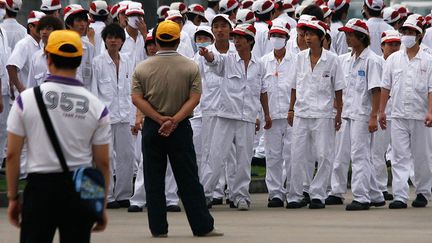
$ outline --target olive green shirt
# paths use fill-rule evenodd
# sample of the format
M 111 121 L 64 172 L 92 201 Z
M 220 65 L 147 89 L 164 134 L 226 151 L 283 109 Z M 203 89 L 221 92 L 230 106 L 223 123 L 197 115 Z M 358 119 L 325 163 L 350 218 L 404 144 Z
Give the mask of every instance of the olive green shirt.
M 201 78 L 198 66 L 195 62 L 181 55 L 174 51 L 160 51 L 154 56 L 150 57 L 136 66 L 132 79 L 132 94 L 141 94 L 145 100 L 149 102 L 156 111 L 162 115 L 167 116 L 174 116 L 180 110 L 183 105 L 189 98 L 190 92 L 201 93 Z

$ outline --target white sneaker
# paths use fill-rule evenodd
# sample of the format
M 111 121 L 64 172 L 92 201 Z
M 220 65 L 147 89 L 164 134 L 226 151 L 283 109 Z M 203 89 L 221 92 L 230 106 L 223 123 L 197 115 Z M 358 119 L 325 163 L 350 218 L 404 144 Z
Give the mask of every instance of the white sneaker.
M 250 207 L 249 202 L 248 202 L 244 199 L 242 199 L 238 201 L 237 206 L 238 210 L 241 211 L 248 211 Z

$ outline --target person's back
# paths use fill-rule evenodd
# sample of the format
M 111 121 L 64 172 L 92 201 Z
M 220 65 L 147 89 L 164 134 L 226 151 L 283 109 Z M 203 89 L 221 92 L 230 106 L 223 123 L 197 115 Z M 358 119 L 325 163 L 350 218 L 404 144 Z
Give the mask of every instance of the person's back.
M 0 22 L 0 27 L 4 30 L 8 38 L 8 43 L 10 50 L 8 51 L 12 51 L 14 48 L 16 43 L 25 37 L 26 37 L 27 33 L 27 32 L 26 28 L 17 22 L 16 17 L 20 9 L 22 4 L 22 0 L 12 0 L 10 1 L 6 1 L 5 5 L 6 11 L 6 16 L 3 22 L 1 24 Z

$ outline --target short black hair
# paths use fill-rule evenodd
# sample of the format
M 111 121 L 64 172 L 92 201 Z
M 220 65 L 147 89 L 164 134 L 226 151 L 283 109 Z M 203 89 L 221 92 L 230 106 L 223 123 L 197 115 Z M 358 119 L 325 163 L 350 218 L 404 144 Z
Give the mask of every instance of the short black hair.
M 219 2 L 208 1 L 208 6 L 209 8 L 213 8 L 219 4 Z
M 44 29 L 50 27 L 54 30 L 59 30 L 64 29 L 63 23 L 58 17 L 50 16 L 49 15 L 41 18 L 38 25 L 37 26 L 37 32 L 39 32 Z
M 229 16 L 231 16 L 231 14 L 236 14 L 238 10 L 238 8 L 236 8 L 232 10 L 225 13 L 223 13 Z
M 343 7 L 336 11 L 332 14 L 332 21 L 335 22 L 343 20 L 341 19 L 343 14 L 347 14 L 349 9 L 349 3 L 346 3 Z
M 10 10 L 6 8 L 6 15 L 9 17 L 16 18 L 17 17 L 17 13 Z
M 94 15 L 92 14 L 91 16 L 94 21 L 98 21 L 103 22 L 107 21 L 108 17 L 108 15 Z
M 59 10 L 39 10 L 42 12 L 47 15 L 52 15 Z
M 81 62 L 82 56 L 74 57 L 65 57 L 50 53 L 47 53 L 53 62 L 54 66 L 59 69 L 64 69 L 71 70 L 76 69 L 80 66 Z M 60 51 L 66 52 L 70 52 L 72 53 L 77 51 L 77 49 L 73 46 L 69 44 L 65 44 L 60 47 Z
M 325 39 L 325 34 L 320 31 L 320 30 L 308 27 L 301 27 L 301 29 L 303 29 L 305 31 L 310 31 L 316 34 L 317 36 L 318 34 L 319 39 L 322 39 L 324 37 Z M 325 40 L 322 40 L 321 43 L 321 48 L 323 45 L 323 41 Z
M 101 33 L 102 39 L 105 41 L 108 36 L 113 36 L 122 39 L 123 43 L 126 39 L 126 37 L 124 29 L 118 24 L 116 23 L 111 23 L 104 28 Z
M 37 27 L 34 23 L 31 23 L 27 24 L 27 29 L 26 27 L 27 31 L 27 34 L 30 34 L 30 26 Z
M 255 38 L 251 36 L 247 35 L 231 34 L 232 38 L 234 36 L 239 36 L 245 38 L 246 38 L 247 41 L 252 41 L 251 47 L 251 51 L 252 50 L 255 44 Z
M 65 22 L 67 28 L 69 28 L 70 25 L 71 27 L 76 19 L 81 20 L 88 21 L 88 16 L 86 12 L 78 12 L 80 13 L 72 14 L 69 16 L 67 18 Z
M 318 6 L 314 4 L 311 4 L 304 8 L 301 13 L 302 15 L 306 14 L 309 15 L 314 16 L 319 20 L 324 21 L 324 14 L 321 8 Z
M 270 10 L 272 11 L 262 14 L 257 14 L 255 11 L 255 15 L 258 20 L 263 22 L 270 21 L 271 19 L 271 15 L 274 14 L 275 10 L 275 9 Z
M 167 41 L 169 42 L 162 41 L 156 38 L 156 42 L 161 46 L 159 47 L 168 48 L 172 48 L 179 44 L 180 42 L 180 38 L 177 39 L 172 41 Z M 162 37 L 164 36 L 162 35 L 161 35 Z M 169 38 L 168 35 L 167 37 Z
M 354 34 L 356 38 L 360 40 L 365 48 L 369 46 L 370 46 L 370 37 L 367 35 L 363 33 L 358 31 L 354 31 Z
M 197 14 L 189 12 L 187 12 L 186 15 L 187 19 L 191 21 L 193 21 L 197 15 Z
M 197 35 L 201 35 L 211 38 L 213 40 L 214 40 L 214 36 L 213 36 L 207 32 L 205 31 L 204 31 L 200 30 L 202 31 L 198 31 L 194 34 L 193 38 L 194 36 L 194 41 L 196 41 L 196 37 Z

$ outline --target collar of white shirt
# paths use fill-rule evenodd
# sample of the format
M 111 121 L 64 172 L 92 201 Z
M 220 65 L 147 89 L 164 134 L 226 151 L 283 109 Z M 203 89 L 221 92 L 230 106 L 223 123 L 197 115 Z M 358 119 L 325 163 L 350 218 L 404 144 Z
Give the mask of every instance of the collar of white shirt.
M 256 63 L 256 59 L 254 55 L 251 53 L 251 57 L 250 62 L 255 63 Z M 236 53 L 236 62 L 240 62 L 242 60 L 238 53 Z
M 52 82 L 69 85 L 76 86 L 84 86 L 84 84 L 80 81 L 74 78 L 70 78 L 62 76 L 52 75 L 50 75 L 45 82 Z
M 319 60 L 321 61 L 325 61 L 323 62 L 327 61 L 328 51 L 326 49 L 322 48 L 322 52 L 321 56 Z M 310 58 L 310 49 L 307 49 L 307 54 L 308 52 L 307 58 L 311 59 Z
M 418 52 L 414 58 L 412 59 L 422 59 L 423 55 L 424 52 L 422 48 L 420 47 L 419 51 Z M 405 48 L 401 48 L 401 50 L 400 50 L 403 55 L 406 56 L 407 60 L 408 58 L 408 56 L 406 50 L 406 46 Z

